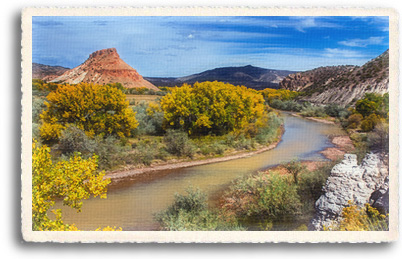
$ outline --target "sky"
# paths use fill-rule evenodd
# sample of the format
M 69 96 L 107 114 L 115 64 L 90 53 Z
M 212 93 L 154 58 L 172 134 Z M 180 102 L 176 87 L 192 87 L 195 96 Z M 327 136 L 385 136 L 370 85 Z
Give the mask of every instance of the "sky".
M 72 68 L 84 62 L 93 51 L 108 48 L 115 48 L 122 59 L 144 76 L 157 77 L 177 77 L 189 75 L 220 67 L 251 65 L 264 68 L 297 71 L 304 71 L 322 66 L 345 65 L 361 65 L 376 57 L 389 48 L 389 17 L 379 16 L 338 17 L 320 16 L 257 16 L 144 16 L 34 16 L 33 20 L 32 35 L 32 62 L 48 65 L 56 65 Z

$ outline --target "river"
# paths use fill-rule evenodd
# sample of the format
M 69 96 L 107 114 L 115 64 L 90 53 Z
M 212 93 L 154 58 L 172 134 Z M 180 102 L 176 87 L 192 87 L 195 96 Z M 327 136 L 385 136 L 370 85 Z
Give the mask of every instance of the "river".
M 302 160 L 322 160 L 326 159 L 318 152 L 334 145 L 329 140 L 328 135 L 341 135 L 345 133 L 337 126 L 313 121 L 283 113 L 285 131 L 280 142 L 276 148 L 253 156 L 229 161 L 178 169 L 155 172 L 150 175 L 129 180 L 117 187 L 113 187 L 108 191 L 107 199 L 91 198 L 83 202 L 82 212 L 78 213 L 72 209 L 63 206 L 63 218 L 65 223 L 74 223 L 80 230 L 93 230 L 99 227 L 112 226 L 122 227 L 124 231 L 135 230 L 157 230 L 158 225 L 153 218 L 154 214 L 166 208 L 173 201 L 175 193 L 184 193 L 189 186 L 197 187 L 208 194 L 211 204 L 215 201 L 225 188 L 229 186 L 236 178 L 262 170 L 296 158 Z M 61 207 L 59 202 L 57 207 Z

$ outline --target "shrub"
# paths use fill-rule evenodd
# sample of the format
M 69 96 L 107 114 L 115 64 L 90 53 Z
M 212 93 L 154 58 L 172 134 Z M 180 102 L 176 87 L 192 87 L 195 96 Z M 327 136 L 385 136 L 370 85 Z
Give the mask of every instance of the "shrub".
M 45 108 L 46 107 L 44 103 L 44 99 L 40 97 L 33 96 L 32 103 L 32 122 L 35 123 L 39 123 L 40 119 L 40 116 L 39 116 Z
M 41 139 L 40 138 L 40 132 L 39 127 L 41 126 L 37 123 L 34 123 L 33 121 L 32 126 L 32 139 L 37 140 Z
M 43 122 L 40 127 L 39 132 L 41 139 L 45 140 L 47 142 L 53 142 L 59 138 L 61 136 L 62 132 L 65 128 L 64 126 L 53 121 L 56 121 L 54 120 L 50 121 L 52 122 Z
M 363 119 L 363 116 L 360 114 L 353 114 L 349 116 L 347 120 L 347 128 L 351 129 L 355 129 L 359 127 Z
M 155 90 L 144 87 L 139 87 L 141 88 L 124 88 L 123 92 L 127 94 L 138 95 L 157 95 L 162 96 L 166 94 L 166 90 L 164 89 L 160 89 L 163 91 L 155 91 Z
M 224 154 L 225 150 L 226 150 L 226 146 L 222 144 L 216 142 L 212 144 L 211 147 L 213 153 L 220 155 Z
M 216 212 L 210 211 L 207 205 L 207 196 L 198 189 L 193 189 L 189 188 L 187 191 L 187 195 L 176 194 L 174 201 L 166 210 L 155 215 L 156 220 L 160 223 L 163 230 L 184 231 L 194 231 L 217 230 L 242 230 L 233 216 L 224 215 L 220 215 Z
M 96 144 L 95 140 L 87 136 L 83 130 L 73 125 L 71 125 L 62 132 L 60 137 L 59 142 L 57 149 L 63 154 L 69 155 L 75 152 L 79 152 L 83 154 L 90 154 L 95 152 Z
M 36 97 L 44 97 L 48 95 L 49 91 L 45 89 L 44 88 L 45 83 L 42 80 L 38 79 L 32 79 L 32 95 Z
M 124 91 L 126 88 L 120 83 L 108 83 L 110 84 L 106 84 L 109 86 L 120 90 L 124 92 Z
M 164 114 L 160 107 L 158 103 L 150 102 L 149 103 L 142 101 L 138 105 L 133 107 L 133 110 L 136 114 L 136 118 L 139 124 L 135 130 L 135 134 L 140 135 L 161 135 L 164 131 L 162 126 L 163 122 Z
M 326 183 L 327 180 L 334 165 L 334 162 L 329 162 L 315 170 L 301 174 L 298 183 L 298 193 L 301 198 L 305 201 L 307 200 L 314 203 L 323 193 L 323 187 Z
M 381 96 L 377 94 L 373 93 L 366 93 L 364 98 L 360 100 L 357 101 L 355 107 L 356 111 L 362 115 L 364 117 L 366 117 L 376 112 L 380 107 L 383 101 Z
M 374 114 L 372 114 L 370 115 L 362 121 L 361 125 L 361 129 L 363 132 L 367 132 L 372 131 L 377 124 L 381 121 L 381 119 L 378 115 Z
M 267 144 L 271 143 L 277 139 L 280 128 L 283 123 L 283 119 L 278 116 L 276 112 L 270 112 L 269 114 L 268 112 L 268 117 L 267 122 L 265 127 L 261 127 L 259 128 L 256 136 L 255 135 L 255 140 L 260 144 Z
M 308 107 L 303 107 L 300 114 L 301 115 L 305 117 L 326 117 L 327 115 L 325 112 L 325 111 L 324 107 L 318 106 L 306 106 Z
M 64 156 L 70 156 L 76 152 L 78 152 L 85 158 L 91 157 L 94 154 L 98 155 L 99 169 L 110 169 L 118 165 L 126 164 L 128 156 L 127 152 L 129 148 L 121 144 L 122 142 L 114 136 L 110 136 L 105 138 L 98 137 L 90 137 L 81 129 L 71 124 L 68 128 L 62 131 L 58 145 L 54 148 Z
M 283 100 L 278 99 L 274 99 L 268 103 L 273 108 L 281 110 L 289 111 L 300 112 L 304 106 L 292 100 L 281 101 Z
M 361 162 L 366 155 L 370 150 L 369 151 L 369 146 L 367 141 L 368 137 L 366 133 L 356 133 L 358 132 L 351 134 L 350 137 L 352 140 L 355 148 L 353 152 L 352 153 L 356 154 L 358 162 Z
M 373 131 L 368 134 L 368 144 L 370 148 L 374 150 L 387 151 L 389 150 L 389 127 L 388 123 L 383 122 L 379 122 L 374 128 Z
M 124 165 L 127 161 L 127 152 L 129 151 L 129 147 L 121 145 L 121 141 L 114 136 L 108 136 L 110 137 L 103 138 L 99 137 L 95 137 L 95 144 L 96 142 L 94 153 L 99 156 L 99 169 L 110 169 L 116 166 L 120 165 Z
M 326 114 L 332 117 L 341 118 L 345 118 L 349 116 L 349 111 L 345 108 L 336 104 L 330 104 L 325 106 L 324 110 Z
M 255 140 L 248 138 L 247 138 L 242 134 L 238 136 L 230 135 L 228 135 L 226 142 L 229 145 L 234 148 L 238 150 L 242 150 L 244 149 L 248 150 L 254 148 L 256 143 Z
M 372 207 L 368 204 L 365 204 L 365 207 L 360 207 L 349 201 L 349 206 L 344 208 L 343 208 L 339 224 L 333 224 L 324 230 L 347 231 L 389 231 L 389 219 L 388 215 L 379 214 L 378 210 Z
M 164 145 L 160 144 L 157 141 L 143 140 L 135 144 L 135 146 L 133 143 L 133 150 L 129 155 L 126 161 L 127 163 L 136 164 L 140 164 L 149 165 L 151 164 L 153 160 L 158 159 L 165 160 L 168 155 L 168 154 L 165 149 Z
M 259 222 L 262 224 L 275 221 L 283 217 L 293 217 L 300 213 L 301 203 L 297 191 L 296 185 L 292 184 L 289 177 L 276 174 L 270 174 L 268 175 L 260 173 L 261 174 L 240 179 L 235 182 L 235 183 L 225 195 L 225 197 L 229 197 L 234 202 L 226 206 L 240 218 L 245 221 Z
M 184 195 L 176 194 L 175 197 L 173 204 L 168 208 L 166 212 L 169 214 L 176 214 L 181 210 L 187 212 L 199 212 L 204 210 L 207 209 L 207 198 L 206 194 L 201 192 L 199 189 L 190 188 L 186 189 L 187 195 Z
M 170 153 L 174 155 L 180 156 L 184 156 L 193 157 L 193 156 L 195 152 L 195 148 L 188 136 L 188 134 L 184 132 L 175 130 L 167 130 L 166 134 L 164 137 L 164 141 L 166 145 L 166 150 Z

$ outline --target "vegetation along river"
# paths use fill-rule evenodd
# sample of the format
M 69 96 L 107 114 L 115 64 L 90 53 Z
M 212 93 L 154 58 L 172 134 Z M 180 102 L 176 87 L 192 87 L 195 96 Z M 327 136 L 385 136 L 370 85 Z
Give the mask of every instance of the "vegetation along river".
M 109 189 L 107 199 L 93 198 L 84 201 L 82 212 L 78 213 L 72 209 L 63 206 L 63 218 L 66 223 L 74 223 L 81 230 L 94 230 L 99 227 L 112 226 L 122 227 L 124 231 L 135 230 L 158 230 L 158 223 L 154 222 L 153 214 L 165 209 L 172 203 L 175 193 L 184 193 L 189 186 L 197 187 L 207 194 L 212 204 L 227 186 L 236 178 L 262 170 L 296 158 L 302 160 L 322 160 L 326 159 L 318 152 L 333 146 L 328 137 L 330 135 L 340 135 L 344 134 L 338 126 L 326 124 L 292 116 L 283 112 L 285 132 L 279 145 L 274 149 L 249 157 L 229 161 L 191 167 L 157 172 L 132 179 L 128 179 L 122 183 Z M 59 202 L 56 207 L 61 207 Z

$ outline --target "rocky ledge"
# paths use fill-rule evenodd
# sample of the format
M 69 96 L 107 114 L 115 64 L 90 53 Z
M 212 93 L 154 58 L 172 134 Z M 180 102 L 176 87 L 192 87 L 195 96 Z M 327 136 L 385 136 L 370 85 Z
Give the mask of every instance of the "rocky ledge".
M 348 206 L 349 200 L 360 206 L 364 206 L 367 202 L 384 213 L 388 213 L 388 166 L 384 157 L 378 154 L 368 153 L 360 165 L 357 162 L 357 156 L 352 154 L 345 154 L 342 162 L 334 166 L 324 188 L 324 194 L 315 202 L 316 214 L 309 226 L 309 230 L 322 230 L 324 226 L 329 226 L 340 217 L 344 207 Z

